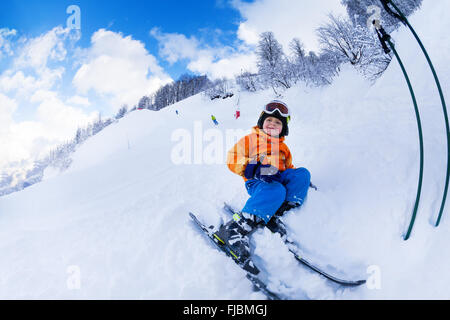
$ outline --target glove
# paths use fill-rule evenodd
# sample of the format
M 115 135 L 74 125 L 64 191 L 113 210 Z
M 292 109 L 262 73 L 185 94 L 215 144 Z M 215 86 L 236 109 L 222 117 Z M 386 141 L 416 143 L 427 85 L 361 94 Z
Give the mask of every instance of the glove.
M 256 179 L 269 183 L 271 183 L 275 181 L 277 182 L 281 182 L 281 174 L 278 169 L 274 166 L 270 165 L 260 165 L 256 170 L 255 175 L 255 179 Z
M 257 179 L 265 182 L 270 183 L 274 181 L 281 182 L 281 175 L 278 169 L 271 165 L 263 165 L 259 162 L 255 163 L 251 163 L 247 164 L 244 175 L 247 179 Z

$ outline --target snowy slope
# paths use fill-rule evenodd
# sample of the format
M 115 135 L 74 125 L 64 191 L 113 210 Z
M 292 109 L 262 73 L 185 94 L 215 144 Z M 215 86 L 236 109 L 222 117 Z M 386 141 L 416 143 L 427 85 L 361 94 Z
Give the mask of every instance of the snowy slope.
M 256 123 L 262 105 L 274 97 L 270 90 L 255 94 L 243 93 L 240 97 L 241 119 L 233 119 L 237 98 L 210 101 L 199 94 L 158 112 L 145 110 L 133 112 L 90 139 L 74 154 L 72 168 L 58 176 L 50 175 L 41 183 L 14 194 L 0 198 L 0 298 L 65 299 L 262 299 L 262 295 L 253 291 L 243 272 L 228 258 L 216 251 L 196 230 L 189 220 L 188 211 L 193 211 L 208 223 L 217 224 L 228 217 L 220 209 L 224 200 L 240 208 L 248 198 L 242 179 L 228 171 L 224 160 L 234 132 L 239 138 Z M 287 143 L 293 154 L 295 166 L 308 168 L 319 191 L 310 191 L 306 204 L 285 218 L 295 239 L 301 243 L 307 256 L 332 272 L 331 266 L 339 267 L 347 277 L 371 277 L 373 269 L 380 272 L 380 287 L 340 288 L 297 265 L 277 236 L 262 230 L 253 236 L 257 262 L 270 282 L 272 289 L 295 299 L 375 299 L 450 298 L 448 267 L 450 254 L 446 246 L 450 241 L 450 211 L 447 206 L 440 228 L 433 228 L 442 195 L 446 164 L 445 130 L 439 98 L 431 75 L 419 48 L 407 30 L 402 29 L 393 35 L 413 82 L 422 114 L 425 143 L 425 171 L 422 200 L 412 238 L 406 242 L 401 239 L 407 228 L 415 199 L 419 164 L 417 130 L 412 104 L 405 82 L 395 61 L 380 80 L 372 87 L 348 67 L 330 88 L 314 89 L 297 86 L 284 93 L 284 99 L 294 111 Z M 446 55 L 450 41 L 447 31 L 450 23 L 444 16 L 450 6 L 448 2 L 424 1 L 423 9 L 410 18 L 433 59 L 448 100 L 450 69 Z M 191 144 L 186 158 L 192 163 L 177 164 L 182 140 Z M 210 119 L 213 113 L 221 125 L 216 129 Z

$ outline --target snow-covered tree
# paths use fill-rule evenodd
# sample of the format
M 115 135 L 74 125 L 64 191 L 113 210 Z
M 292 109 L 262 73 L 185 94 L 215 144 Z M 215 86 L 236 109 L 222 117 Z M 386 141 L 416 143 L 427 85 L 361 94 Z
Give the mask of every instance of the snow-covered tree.
M 330 13 L 329 17 L 329 21 L 321 26 L 317 29 L 320 44 L 322 45 L 322 49 L 326 52 L 334 54 L 342 59 L 342 61 L 347 61 L 354 65 L 356 65 L 360 63 L 363 56 L 364 47 L 363 34 L 362 28 L 359 26 L 354 27 L 352 23 L 344 18 L 340 17 L 336 17 Z
M 157 111 L 170 105 L 180 101 L 205 90 L 208 86 L 210 81 L 206 76 L 199 76 L 184 74 L 176 81 L 168 84 L 160 88 L 154 93 L 152 95 L 141 98 L 139 105 L 140 108 L 146 108 L 152 110 Z
M 401 23 L 398 19 L 389 14 L 384 8 L 380 0 L 341 0 L 341 2 L 346 8 L 351 21 L 356 25 L 366 27 L 371 24 L 371 19 L 376 16 L 380 15 L 383 26 L 388 32 L 390 32 L 397 28 Z M 407 17 L 420 7 L 422 0 L 391 0 Z M 391 8 L 394 8 L 390 5 L 387 5 Z
M 271 32 L 265 32 L 260 35 L 257 52 L 258 61 L 257 62 L 259 73 L 268 86 L 271 86 L 276 93 L 276 87 L 281 87 L 285 89 L 290 88 L 292 84 L 293 74 L 289 61 L 283 52 L 281 44 L 276 40 L 274 34 Z
M 99 114 L 98 118 L 92 125 L 92 135 L 96 135 L 98 133 L 105 127 L 103 122 L 101 118 L 101 115 Z
M 208 97 L 212 100 L 221 98 L 223 99 L 231 97 L 234 95 L 232 88 L 233 86 L 231 81 L 225 78 L 220 78 L 222 79 L 217 79 L 211 82 L 207 89 L 206 89 L 204 93 Z
M 124 116 L 127 112 L 128 111 L 128 107 L 127 105 L 123 105 L 118 111 L 115 117 L 115 119 L 119 119 L 123 117 L 124 117 Z
M 259 90 L 262 90 L 264 86 L 263 86 L 261 78 L 259 74 L 246 71 L 245 71 L 240 74 L 240 75 L 236 77 L 236 82 L 240 89 L 244 91 L 255 92 Z
M 339 65 L 344 62 L 349 62 L 353 65 L 365 76 L 369 79 L 374 80 L 386 69 L 390 62 L 390 57 L 385 54 L 374 32 L 363 26 L 357 24 L 353 24 L 350 20 L 342 17 L 336 17 L 330 14 L 328 22 L 324 24 L 317 30 L 321 46 L 324 54 L 330 57 L 334 57 L 335 61 Z
M 306 54 L 303 43 L 297 38 L 295 38 L 290 42 L 289 46 L 292 54 L 292 58 L 291 63 L 293 75 L 297 81 L 307 81 L 307 61 Z
M 147 96 L 143 96 L 139 101 L 138 104 L 138 108 L 143 109 L 148 109 L 151 105 L 151 98 Z

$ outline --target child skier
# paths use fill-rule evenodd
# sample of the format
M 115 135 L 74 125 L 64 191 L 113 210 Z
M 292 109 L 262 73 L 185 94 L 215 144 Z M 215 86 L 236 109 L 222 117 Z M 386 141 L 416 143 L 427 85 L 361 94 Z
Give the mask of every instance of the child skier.
M 213 115 L 211 115 L 211 118 L 213 122 L 217 127 L 218 123 L 218 122 L 215 116 Z
M 250 261 L 249 234 L 258 224 L 263 223 L 272 230 L 276 229 L 276 218 L 272 219 L 275 214 L 280 215 L 289 209 L 301 206 L 305 199 L 310 185 L 310 172 L 304 168 L 295 169 L 292 163 L 292 157 L 290 151 L 284 142 L 284 138 L 289 134 L 288 123 L 290 116 L 289 110 L 286 104 L 278 100 L 274 100 L 265 106 L 258 121 L 257 126 L 253 127 L 252 133 L 244 137 L 228 152 L 227 165 L 231 171 L 243 177 L 246 188 L 250 196 L 240 214 L 235 214 L 232 220 L 221 226 L 214 236 L 229 246 L 241 261 Z

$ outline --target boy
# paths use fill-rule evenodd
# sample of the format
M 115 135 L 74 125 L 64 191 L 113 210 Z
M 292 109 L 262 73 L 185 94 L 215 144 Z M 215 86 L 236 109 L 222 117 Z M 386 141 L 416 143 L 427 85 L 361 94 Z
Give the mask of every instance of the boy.
M 288 123 L 290 116 L 289 110 L 286 104 L 278 100 L 273 100 L 265 106 L 258 121 L 257 126 L 253 127 L 252 133 L 241 139 L 228 153 L 227 165 L 231 171 L 243 177 L 246 188 L 250 196 L 241 213 L 234 215 L 232 220 L 221 226 L 214 236 L 229 246 L 241 261 L 250 261 L 249 239 L 248 235 L 258 224 L 263 223 L 271 230 L 277 230 L 276 218 L 272 219 L 275 214 L 282 215 L 285 211 L 301 206 L 305 199 L 310 185 L 310 172 L 304 168 L 295 169 L 292 163 L 292 157 L 289 149 L 284 142 L 284 138 L 289 134 Z

